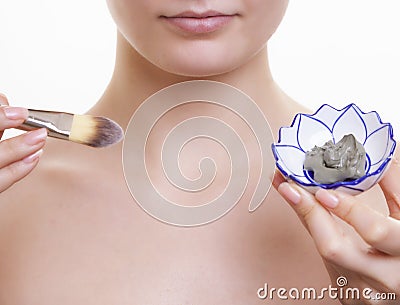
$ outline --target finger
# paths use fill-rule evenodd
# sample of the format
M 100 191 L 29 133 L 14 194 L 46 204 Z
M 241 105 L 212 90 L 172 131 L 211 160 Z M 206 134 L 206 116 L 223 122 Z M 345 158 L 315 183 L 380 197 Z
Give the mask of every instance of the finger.
M 314 196 L 297 185 L 291 184 L 285 182 L 280 185 L 278 190 L 283 197 L 289 202 L 308 229 L 312 237 L 319 252 L 324 260 L 343 270 L 354 272 L 364 277 L 374 279 L 377 281 L 388 278 L 388 270 L 387 266 L 389 257 L 385 254 L 381 253 L 374 255 L 369 254 L 368 249 L 361 247 L 353 240 L 344 234 L 334 218 L 327 209 L 320 205 Z M 392 279 L 388 279 L 387 287 L 393 287 L 392 283 L 398 283 Z M 394 272 L 389 272 L 390 275 Z
M 8 128 L 14 128 L 20 125 L 25 121 L 28 116 L 28 110 L 24 108 L 20 107 L 10 107 L 6 96 L 0 93 L 0 139 L 3 135 L 3 131 Z
M 393 218 L 384 216 L 361 202 L 358 198 L 338 191 L 330 191 L 323 189 L 317 191 L 315 196 L 322 205 L 323 205 L 336 215 L 352 226 L 357 232 L 368 244 L 385 253 L 396 256 L 400 254 L 400 243 L 398 237 L 400 234 L 400 221 Z
M 279 189 L 278 188 L 280 184 L 286 181 L 286 180 L 281 173 L 277 170 L 276 170 L 274 174 L 273 181 L 272 183 L 275 189 Z
M 381 187 L 388 205 L 390 216 L 397 219 L 400 219 L 400 182 L 399 184 L 400 178 L 400 163 L 397 155 L 393 159 L 389 168 L 382 179 L 380 183 L 379 183 Z
M 23 159 L 13 163 L 5 167 L 0 169 L 0 192 L 5 190 L 23 178 L 31 172 L 39 162 L 39 159 L 42 154 L 43 150 L 39 148 L 39 150 L 30 155 Z
M 5 129 L 10 128 L 14 128 L 20 125 L 25 121 L 28 116 L 28 110 L 24 108 L 20 107 L 1 106 L 0 109 L 0 130 L 2 131 Z
M 366 261 L 366 257 L 359 248 L 346 237 L 333 217 L 328 210 L 327 210 L 317 202 L 314 196 L 298 186 L 291 183 L 284 182 L 278 188 L 279 193 L 290 203 L 308 230 L 314 241 L 317 249 L 322 257 L 329 262 L 355 272 L 369 272 L 365 269 Z
M 0 168 L 5 167 L 30 155 L 42 148 L 44 144 L 47 134 L 47 130 L 43 128 L 34 131 L 28 132 L 22 135 L 12 138 L 0 142 Z

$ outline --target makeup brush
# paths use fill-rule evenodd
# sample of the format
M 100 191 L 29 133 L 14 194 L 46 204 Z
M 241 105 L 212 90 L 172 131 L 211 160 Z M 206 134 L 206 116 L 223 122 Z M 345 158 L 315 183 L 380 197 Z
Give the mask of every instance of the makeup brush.
M 63 112 L 48 111 L 28 109 L 29 115 L 26 120 L 18 129 L 28 131 L 40 128 L 46 128 L 50 137 L 62 139 L 94 147 L 105 147 L 119 142 L 123 137 L 123 130 L 117 123 L 105 117 L 86 115 L 81 115 Z

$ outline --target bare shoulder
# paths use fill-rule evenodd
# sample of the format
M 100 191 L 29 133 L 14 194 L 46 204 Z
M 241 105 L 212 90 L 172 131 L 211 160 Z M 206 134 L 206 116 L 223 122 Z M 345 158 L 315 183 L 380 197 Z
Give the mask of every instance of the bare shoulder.
M 0 194 L 0 224 L 9 221 L 13 215 L 16 217 L 26 217 L 36 215 L 39 211 L 48 210 L 59 209 L 67 204 L 78 205 L 99 194 L 109 185 L 109 181 L 105 178 L 107 174 L 113 175 L 107 168 L 102 166 L 105 162 L 101 153 L 90 148 L 71 143 L 54 140 L 50 140 L 46 145 L 44 153 L 37 167 L 26 177 L 12 186 L 7 190 Z
M 36 168 L 26 177 L 9 188 L 0 195 L 0 202 L 2 205 L 12 203 L 16 203 L 28 200 L 34 202 L 38 199 L 44 197 L 48 197 L 48 195 L 60 189 L 64 189 L 69 185 L 73 184 L 80 172 L 76 170 L 73 166 L 69 166 L 65 161 L 65 156 L 61 157 L 53 153 L 51 147 L 49 151 L 45 150 L 45 152 Z

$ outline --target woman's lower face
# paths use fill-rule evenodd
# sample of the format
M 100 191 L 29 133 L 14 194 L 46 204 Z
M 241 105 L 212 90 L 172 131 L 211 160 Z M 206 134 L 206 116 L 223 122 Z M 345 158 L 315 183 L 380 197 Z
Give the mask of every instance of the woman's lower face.
M 215 75 L 231 71 L 245 63 L 265 46 L 268 40 L 275 31 L 283 17 L 289 0 L 209 0 L 188 1 L 178 0 L 169 1 L 159 0 L 107 0 L 111 14 L 120 32 L 135 50 L 156 66 L 168 72 L 180 75 L 193 76 L 206 76 Z

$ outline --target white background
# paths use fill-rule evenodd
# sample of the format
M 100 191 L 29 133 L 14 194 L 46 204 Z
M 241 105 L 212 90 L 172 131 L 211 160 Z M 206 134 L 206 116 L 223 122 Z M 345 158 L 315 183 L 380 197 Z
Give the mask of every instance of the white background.
M 275 79 L 288 94 L 311 109 L 316 109 L 325 102 L 340 108 L 353 101 L 365 111 L 378 110 L 383 120 L 394 124 L 396 138 L 400 132 L 399 112 L 400 108 L 399 74 L 400 68 L 400 17 L 399 0 L 292 0 L 282 24 L 270 43 L 271 66 Z M 66 1 L 44 0 L 1 0 L 0 5 L 0 91 L 8 95 L 11 104 L 30 107 L 82 113 L 92 106 L 101 95 L 111 76 L 114 62 L 115 42 L 115 29 L 104 0 L 70 0 Z

